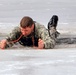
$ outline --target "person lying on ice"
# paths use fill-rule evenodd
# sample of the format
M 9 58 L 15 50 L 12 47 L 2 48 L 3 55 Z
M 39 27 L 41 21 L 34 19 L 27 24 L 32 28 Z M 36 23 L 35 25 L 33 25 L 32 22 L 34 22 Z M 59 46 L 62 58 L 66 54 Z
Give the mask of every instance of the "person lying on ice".
M 12 32 L 13 33 L 9 33 L 11 34 L 5 39 L 1 40 L 0 44 L 0 48 L 3 49 L 5 49 L 11 47 L 17 42 L 18 42 L 22 45 L 24 46 L 37 47 L 39 49 L 50 49 L 54 48 L 58 34 L 59 34 L 56 29 L 58 21 L 58 16 L 57 15 L 53 15 L 49 22 L 48 23 L 48 29 L 45 28 L 44 25 L 41 24 L 36 22 L 35 20 L 34 22 L 32 18 L 28 16 L 24 16 L 21 20 L 20 22 L 20 26 L 19 27 L 15 27 Z

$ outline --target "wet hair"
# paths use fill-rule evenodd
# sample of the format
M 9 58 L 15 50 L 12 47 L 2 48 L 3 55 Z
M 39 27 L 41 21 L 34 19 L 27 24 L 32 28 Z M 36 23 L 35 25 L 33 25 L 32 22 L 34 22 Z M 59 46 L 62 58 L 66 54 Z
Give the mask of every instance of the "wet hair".
M 22 28 L 31 27 L 32 25 L 33 23 L 34 25 L 34 22 L 32 18 L 27 16 L 25 16 L 21 19 L 20 24 L 20 25 Z

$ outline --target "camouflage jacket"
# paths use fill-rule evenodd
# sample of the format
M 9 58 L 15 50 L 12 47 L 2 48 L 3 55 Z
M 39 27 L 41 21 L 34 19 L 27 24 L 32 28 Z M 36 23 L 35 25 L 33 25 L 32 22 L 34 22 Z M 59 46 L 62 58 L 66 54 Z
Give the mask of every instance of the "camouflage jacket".
M 31 39 L 32 35 L 34 36 L 34 44 L 35 46 L 38 46 L 38 39 L 40 38 L 41 39 L 44 41 L 44 48 L 49 49 L 49 48 L 54 48 L 55 45 L 55 40 L 50 37 L 47 29 L 44 27 L 44 25 L 42 25 L 36 22 L 35 22 L 35 28 L 34 28 L 34 31 L 31 36 L 31 34 L 29 36 L 23 36 L 20 38 L 21 35 L 22 34 L 19 27 L 15 27 L 12 31 L 8 36 L 6 39 L 7 40 L 7 43 L 5 48 L 7 48 L 13 46 L 13 44 L 15 44 L 16 42 L 19 42 L 21 45 L 24 45 L 24 46 L 32 46 L 33 44 Z M 16 40 L 15 42 L 12 41 Z M 19 40 L 17 40 L 18 38 Z M 20 39 L 19 39 L 20 38 Z

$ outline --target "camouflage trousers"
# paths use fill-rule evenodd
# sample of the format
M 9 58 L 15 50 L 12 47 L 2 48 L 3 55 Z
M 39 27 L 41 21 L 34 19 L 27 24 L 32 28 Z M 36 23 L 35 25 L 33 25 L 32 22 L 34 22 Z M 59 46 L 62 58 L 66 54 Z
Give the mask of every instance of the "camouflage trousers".
M 56 41 L 58 36 L 61 34 L 53 27 L 51 27 L 49 31 L 48 29 L 48 31 L 50 38 L 54 39 Z

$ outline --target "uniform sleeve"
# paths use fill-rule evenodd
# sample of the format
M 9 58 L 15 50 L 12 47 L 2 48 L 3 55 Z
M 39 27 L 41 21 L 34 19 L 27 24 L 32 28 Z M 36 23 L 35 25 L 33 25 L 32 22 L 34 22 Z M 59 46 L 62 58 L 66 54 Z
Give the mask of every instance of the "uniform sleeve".
M 41 38 L 44 42 L 44 48 L 49 49 L 50 48 L 54 48 L 55 44 L 55 40 L 50 37 L 49 36 L 48 31 L 45 29 L 44 28 L 41 34 L 40 33 Z
M 42 25 L 38 23 L 37 31 L 38 33 L 39 38 L 41 38 L 44 42 L 44 48 L 48 49 L 51 48 L 51 49 L 54 48 L 55 44 L 55 40 L 50 37 L 48 31 L 44 26 L 45 25 Z
M 19 27 L 15 27 L 12 31 L 7 37 L 6 39 L 7 41 L 6 47 L 4 48 L 8 48 L 13 46 L 16 42 L 13 42 L 13 41 L 18 39 L 20 35 L 20 28 Z

